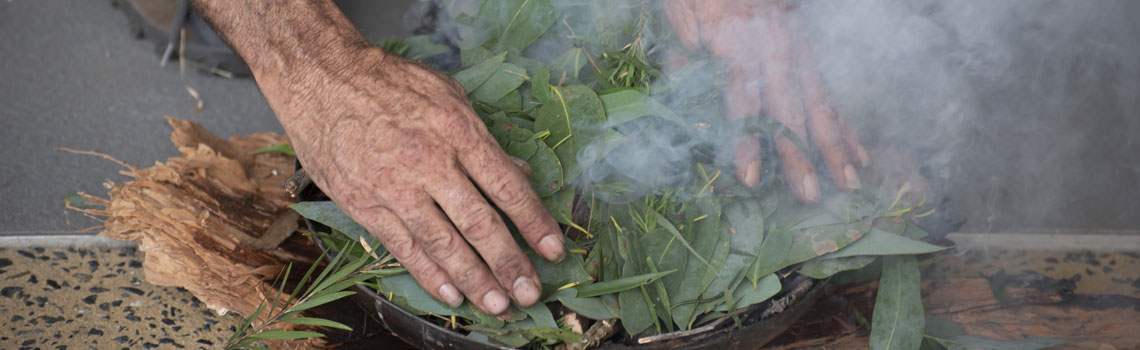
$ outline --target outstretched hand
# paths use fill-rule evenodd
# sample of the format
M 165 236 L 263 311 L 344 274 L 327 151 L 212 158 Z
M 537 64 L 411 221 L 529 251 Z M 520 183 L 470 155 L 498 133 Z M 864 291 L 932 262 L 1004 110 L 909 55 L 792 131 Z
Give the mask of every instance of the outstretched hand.
M 547 260 L 560 260 L 565 254 L 564 241 L 558 226 L 533 191 L 522 167 L 503 151 L 471 108 L 463 88 L 451 78 L 425 65 L 391 55 L 367 42 L 331 0 L 282 2 L 254 1 L 192 0 L 193 5 L 248 63 L 260 88 L 282 124 L 309 176 L 342 210 L 380 240 L 429 294 L 448 305 L 459 306 L 465 297 L 487 314 L 500 314 L 507 310 L 511 299 L 525 307 L 537 302 L 541 293 L 540 279 L 493 204 L 510 218 L 530 247 Z
M 759 116 L 762 109 L 774 120 L 783 124 L 801 140 L 809 140 L 819 150 L 830 176 L 841 190 L 854 190 L 863 186 L 856 168 L 869 166 L 870 158 L 858 138 L 843 120 L 830 106 L 805 44 L 790 35 L 786 9 L 776 0 L 670 0 L 666 5 L 666 12 L 682 44 L 690 48 L 703 46 L 726 61 L 733 72 L 724 91 L 727 119 L 732 120 Z M 808 155 L 792 140 L 782 133 L 773 133 L 775 148 L 781 162 L 785 178 L 795 196 L 805 203 L 817 203 L 821 197 L 818 177 Z M 753 187 L 758 184 L 762 170 L 759 134 L 740 136 L 734 142 L 734 165 L 738 179 L 746 186 Z
M 509 306 L 508 295 L 522 306 L 536 303 L 542 291 L 537 274 L 496 211 L 482 193 L 510 217 L 531 247 L 548 260 L 560 260 L 564 254 L 563 239 L 557 225 L 531 188 L 524 172 L 498 145 L 469 106 L 464 90 L 454 80 L 427 66 L 366 47 L 352 59 L 353 64 L 342 68 L 353 71 L 311 76 L 304 90 L 312 92 L 273 107 L 279 112 L 318 115 L 326 120 L 308 135 L 293 138 L 299 156 L 314 180 L 344 211 L 377 237 L 430 294 L 449 305 L 458 306 L 465 296 L 486 313 L 500 314 Z

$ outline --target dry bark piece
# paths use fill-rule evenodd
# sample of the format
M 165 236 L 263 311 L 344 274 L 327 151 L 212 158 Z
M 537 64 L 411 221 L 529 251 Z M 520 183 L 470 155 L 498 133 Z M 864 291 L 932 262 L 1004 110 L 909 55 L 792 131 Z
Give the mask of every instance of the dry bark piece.
M 144 266 L 146 280 L 154 285 L 183 287 L 214 309 L 223 312 L 230 310 L 246 315 L 252 314 L 265 299 L 276 295 L 271 280 L 287 262 L 309 262 L 316 249 L 305 239 L 288 239 L 296 232 L 298 216 L 287 207 L 292 201 L 287 191 L 280 186 L 293 172 L 295 157 L 276 154 L 254 154 L 255 150 L 271 145 L 289 142 L 285 136 L 269 133 L 261 133 L 224 140 L 207 131 L 198 124 L 166 116 L 173 129 L 171 139 L 182 155 L 147 168 L 137 168 L 120 162 L 126 169 L 120 172 L 133 179 L 120 184 L 108 183 L 109 199 L 102 201 L 106 208 L 80 210 L 89 215 L 102 217 L 102 236 L 120 240 L 135 241 L 145 255 Z M 308 348 L 321 344 L 322 340 L 273 343 L 275 348 Z

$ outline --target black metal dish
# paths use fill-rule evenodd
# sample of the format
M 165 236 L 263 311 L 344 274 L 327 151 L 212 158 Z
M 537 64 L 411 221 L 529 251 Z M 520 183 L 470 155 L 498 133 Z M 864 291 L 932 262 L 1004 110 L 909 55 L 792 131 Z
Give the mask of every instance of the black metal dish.
M 785 331 L 819 299 L 826 284 L 826 280 L 816 280 L 796 274 L 782 281 L 783 290 L 771 299 L 751 306 L 739 314 L 740 326 L 730 316 L 706 326 L 689 331 L 668 333 L 655 336 L 632 339 L 620 333 L 603 342 L 597 348 L 614 350 L 623 349 L 750 349 L 758 347 L 770 341 Z M 415 347 L 426 350 L 449 349 L 511 349 L 474 340 L 455 330 L 444 328 L 397 306 L 372 289 L 357 284 L 353 300 L 371 315 L 375 315 L 379 322 L 403 341 Z M 301 201 L 328 200 L 315 185 L 310 184 L 298 194 Z M 327 226 L 305 219 L 308 230 L 316 232 L 328 232 Z M 328 250 L 320 240 L 313 238 L 314 242 L 323 250 Z M 334 256 L 328 255 L 327 259 L 331 260 Z

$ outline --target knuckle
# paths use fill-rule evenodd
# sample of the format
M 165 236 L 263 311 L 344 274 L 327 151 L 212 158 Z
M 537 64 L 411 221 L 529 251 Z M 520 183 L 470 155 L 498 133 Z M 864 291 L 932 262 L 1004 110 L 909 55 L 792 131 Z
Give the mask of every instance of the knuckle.
M 470 286 L 468 287 L 483 285 L 480 280 L 482 276 L 477 265 L 465 265 L 460 267 L 458 271 L 454 271 L 451 275 L 452 279 L 460 286 Z
M 415 241 L 409 238 L 401 237 L 395 237 L 384 240 L 383 239 L 385 247 L 396 257 L 403 263 L 408 264 L 412 264 L 416 263 L 420 254 L 416 254 L 417 247 Z
M 440 234 L 434 234 L 424 238 L 424 246 L 433 256 L 442 257 L 447 255 L 455 251 L 457 240 L 454 234 L 446 233 L 442 233 Z
M 530 212 L 528 211 L 517 215 L 514 219 L 514 223 L 521 233 L 541 233 L 545 230 L 546 222 L 543 217 L 537 213 Z
M 514 180 L 512 176 L 503 176 L 495 178 L 489 187 L 492 189 L 492 194 L 497 201 L 503 206 L 513 206 L 521 204 L 527 200 L 530 190 L 529 186 L 525 187 L 519 185 L 519 182 Z
M 512 281 L 519 276 L 524 274 L 529 269 L 525 269 L 525 267 L 530 265 L 528 261 L 520 261 L 519 256 L 512 255 L 499 259 L 491 264 L 494 272 L 501 280 Z
M 458 227 L 463 234 L 470 240 L 482 240 L 488 238 L 501 224 L 501 218 L 486 206 L 476 206 L 464 214 L 459 221 Z

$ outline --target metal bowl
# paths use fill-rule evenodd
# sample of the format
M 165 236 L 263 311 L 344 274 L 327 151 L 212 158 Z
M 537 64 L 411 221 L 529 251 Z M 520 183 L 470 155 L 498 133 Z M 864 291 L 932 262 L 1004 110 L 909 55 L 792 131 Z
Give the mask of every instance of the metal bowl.
M 740 320 L 738 328 L 736 320 L 728 316 L 696 329 L 662 334 L 649 337 L 632 338 L 618 334 L 598 345 L 598 349 L 752 349 L 767 343 L 782 333 L 810 308 L 821 296 L 827 281 L 813 279 L 793 273 L 791 278 L 782 281 L 783 288 L 777 295 L 766 301 L 751 306 L 736 315 Z M 381 324 L 406 343 L 423 350 L 452 349 L 506 349 L 510 348 L 475 340 L 458 331 L 442 327 L 397 306 L 372 289 L 357 284 L 353 300 L 370 314 L 375 316 Z M 300 200 L 328 200 L 315 186 L 311 184 L 299 194 Z M 328 232 L 328 228 L 322 224 L 305 219 L 308 230 L 316 232 Z M 313 238 L 314 242 L 323 250 L 328 250 L 320 240 Z M 325 255 L 330 261 L 335 256 Z

